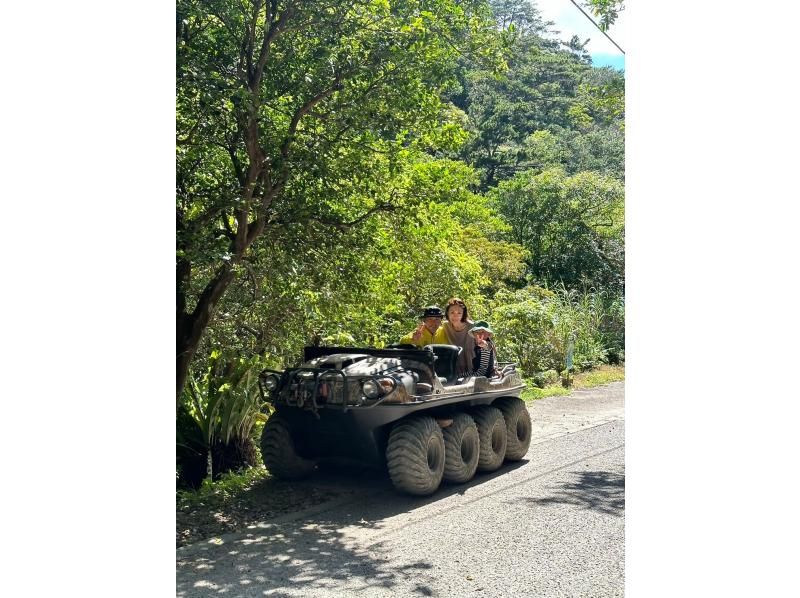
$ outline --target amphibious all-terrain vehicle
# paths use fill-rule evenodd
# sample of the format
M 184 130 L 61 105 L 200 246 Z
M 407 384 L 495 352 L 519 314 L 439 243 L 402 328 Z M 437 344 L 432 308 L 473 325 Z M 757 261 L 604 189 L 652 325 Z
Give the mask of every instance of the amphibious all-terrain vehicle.
M 519 397 L 524 385 L 513 364 L 499 364 L 504 374 L 500 378 L 472 377 L 457 379 L 455 369 L 460 347 L 449 345 L 430 345 L 421 350 L 411 345 L 395 345 L 385 349 L 334 347 L 306 347 L 302 366 L 283 371 L 263 370 L 258 379 L 263 399 L 273 404 L 275 411 L 264 426 L 261 441 L 262 456 L 267 469 L 278 478 L 300 478 L 312 472 L 318 460 L 335 457 L 353 459 L 386 468 L 396 489 L 419 496 L 435 493 L 442 480 L 461 484 L 471 479 L 477 471 L 494 471 L 506 460 L 522 460 L 531 442 L 531 420 L 523 401 Z

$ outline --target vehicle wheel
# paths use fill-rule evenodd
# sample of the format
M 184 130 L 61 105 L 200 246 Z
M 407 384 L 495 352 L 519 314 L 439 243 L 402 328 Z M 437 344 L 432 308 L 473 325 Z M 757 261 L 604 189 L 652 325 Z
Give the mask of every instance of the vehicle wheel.
M 480 442 L 480 454 L 478 462 L 478 471 L 493 471 L 499 468 L 505 458 L 507 439 L 505 420 L 501 411 L 494 406 L 478 406 L 471 412 L 478 430 Z
M 493 403 L 503 414 L 505 420 L 507 433 L 507 445 L 505 459 L 513 461 L 521 460 L 527 453 L 531 440 L 532 426 L 530 416 L 524 402 L 517 398 L 502 398 Z
M 442 431 L 445 445 L 445 464 L 443 477 L 446 481 L 456 483 L 463 483 L 471 480 L 476 471 L 480 452 L 480 442 L 477 427 L 472 417 L 465 413 L 459 413 L 453 419 L 453 423 Z
M 386 454 L 388 471 L 394 486 L 401 491 L 416 495 L 430 495 L 440 486 L 445 466 L 445 446 L 442 430 L 433 418 L 426 416 L 418 416 L 402 420 L 394 426 L 389 436 Z
M 287 421 L 279 416 L 273 415 L 267 422 L 264 427 L 261 438 L 261 446 L 262 458 L 268 471 L 276 477 L 284 479 L 297 479 L 309 475 L 315 468 L 314 461 L 301 457 L 297 454 L 289 425 Z

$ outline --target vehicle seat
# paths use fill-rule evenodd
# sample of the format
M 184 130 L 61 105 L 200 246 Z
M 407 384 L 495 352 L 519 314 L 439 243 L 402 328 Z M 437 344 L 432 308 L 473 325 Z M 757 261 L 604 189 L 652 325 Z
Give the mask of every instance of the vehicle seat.
M 457 359 L 462 350 L 462 347 L 444 344 L 433 344 L 428 345 L 436 357 L 434 364 L 434 369 L 438 377 L 445 379 L 441 383 L 452 383 L 456 381 Z

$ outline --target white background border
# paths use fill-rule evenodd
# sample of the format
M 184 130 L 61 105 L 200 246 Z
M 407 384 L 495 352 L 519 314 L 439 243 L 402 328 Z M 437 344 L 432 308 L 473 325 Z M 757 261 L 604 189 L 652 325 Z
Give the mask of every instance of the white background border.
M 174 6 L 153 1 L 121 5 L 106 2 L 11 4 L 4 11 L 2 120 L 3 226 L 3 344 L 5 583 L 8 595 L 73 592 L 81 596 L 141 596 L 174 591 L 174 211 Z M 796 499 L 798 318 L 797 273 L 798 180 L 797 7 L 791 3 L 742 4 L 718 2 L 635 3 L 627 8 L 627 431 L 626 575 L 628 596 L 775 595 L 793 586 L 798 528 Z

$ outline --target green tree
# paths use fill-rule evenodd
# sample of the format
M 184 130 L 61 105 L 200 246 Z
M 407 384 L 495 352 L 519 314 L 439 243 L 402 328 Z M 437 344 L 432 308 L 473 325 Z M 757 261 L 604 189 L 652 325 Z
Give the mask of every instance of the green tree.
M 233 281 L 248 274 L 246 261 L 255 245 L 307 226 L 351 227 L 364 223 L 374 214 L 393 211 L 403 207 L 393 197 L 375 193 L 370 170 L 375 155 L 385 155 L 390 164 L 410 141 L 446 135 L 449 115 L 438 94 L 449 81 L 457 56 L 466 54 L 497 63 L 491 27 L 482 1 L 418 0 L 391 4 L 386 0 L 362 0 L 344 3 L 321 0 L 179 0 L 177 6 L 177 324 L 177 398 L 181 395 L 191 361 L 208 326 Z
M 504 43 L 508 69 L 502 74 L 487 71 L 468 61 L 462 61 L 458 77 L 459 83 L 448 91 L 448 96 L 466 116 L 466 126 L 472 134 L 457 156 L 478 168 L 481 175 L 481 190 L 486 190 L 522 171 L 559 164 L 572 174 L 585 170 L 594 170 L 623 178 L 624 80 L 622 74 L 610 68 L 594 68 L 584 43 L 575 37 L 560 42 L 552 38 L 552 23 L 544 21 L 534 5 L 523 0 L 491 0 L 493 14 Z M 561 156 L 556 162 L 543 162 L 528 145 L 531 135 L 547 131 L 556 138 Z
M 528 249 L 529 273 L 539 281 L 551 283 L 561 282 L 570 288 L 585 287 L 622 289 L 624 277 L 624 188 L 619 180 L 592 172 L 583 172 L 570 176 L 561 168 L 550 168 L 538 174 L 534 171 L 522 173 L 500 184 L 491 194 L 498 209 L 511 225 L 510 239 Z
M 405 149 L 397 174 L 381 180 L 385 192 L 416 206 L 410 214 L 402 210 L 379 212 L 357 227 L 332 227 L 313 221 L 286 227 L 253 249 L 247 259 L 248 275 L 236 279 L 220 305 L 219 316 L 205 335 L 204 355 L 220 347 L 269 356 L 277 367 L 293 362 L 305 344 L 384 345 L 395 341 L 413 326 L 421 307 L 456 294 L 480 305 L 483 292 L 524 275 L 523 248 L 503 238 L 509 228 L 487 205 L 487 199 L 468 190 L 477 180 L 474 170 L 460 162 L 433 158 Z M 381 160 L 374 160 L 373 176 L 382 177 Z

